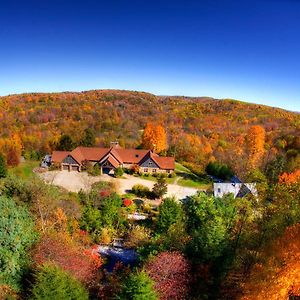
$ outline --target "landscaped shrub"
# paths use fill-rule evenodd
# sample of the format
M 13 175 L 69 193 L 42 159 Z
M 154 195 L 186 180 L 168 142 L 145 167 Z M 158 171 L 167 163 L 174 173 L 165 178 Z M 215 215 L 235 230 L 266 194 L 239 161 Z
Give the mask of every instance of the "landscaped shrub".
M 171 173 L 167 176 L 170 178 L 175 178 L 176 177 L 176 173 L 174 172 L 172 173 Z
M 122 177 L 124 173 L 124 169 L 120 167 L 119 167 L 115 169 L 114 176 L 117 177 Z
M 167 185 L 166 180 L 164 176 L 161 176 L 157 178 L 157 182 L 155 183 L 153 187 L 152 192 L 154 196 L 154 197 L 159 198 L 163 197 L 167 192 Z
M 89 165 L 91 166 L 88 166 L 87 171 L 88 174 L 92 176 L 97 176 L 101 175 L 101 171 L 98 165 L 93 166 Z
M 123 199 L 123 205 L 126 207 L 131 206 L 133 203 L 134 202 L 130 199 Z
M 132 193 L 133 193 L 139 197 L 145 198 L 143 197 L 148 197 L 150 194 L 151 193 L 149 188 L 140 184 L 137 184 L 132 187 Z

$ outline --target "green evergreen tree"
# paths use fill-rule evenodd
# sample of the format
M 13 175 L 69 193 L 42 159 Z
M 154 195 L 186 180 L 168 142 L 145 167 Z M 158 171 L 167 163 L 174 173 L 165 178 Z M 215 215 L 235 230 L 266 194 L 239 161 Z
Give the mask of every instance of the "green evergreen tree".
M 7 175 L 7 170 L 6 161 L 3 155 L 1 153 L 0 155 L 0 178 L 5 178 Z
M 71 137 L 69 135 L 65 135 L 65 134 L 61 136 L 58 144 L 57 149 L 61 151 L 72 151 L 74 147 L 74 144 Z
M 143 271 L 141 272 L 137 272 L 131 273 L 127 279 L 126 278 L 122 285 L 122 290 L 120 294 L 116 296 L 116 299 L 123 300 L 154 300 L 159 299 L 158 295 L 154 289 L 154 283 L 147 274 L 147 273 Z
M 189 247 L 191 257 L 192 255 L 196 260 L 205 261 L 211 261 L 221 256 L 228 245 L 229 241 L 229 235 L 235 222 L 237 213 L 235 207 L 235 202 L 232 196 L 222 199 L 211 197 L 203 193 L 199 193 L 201 194 L 191 197 L 186 204 L 187 222 L 188 233 L 190 234 L 192 238 Z
M 29 248 L 34 242 L 35 238 L 34 224 L 26 208 L 15 205 L 17 204 L 10 198 L 0 197 L 0 271 L 0 284 L 8 284 L 18 289 L 23 270 L 27 263 L 27 252 Z
M 183 210 L 180 204 L 173 198 L 166 198 L 159 207 L 159 212 L 157 225 L 158 229 L 158 231 L 163 232 L 167 232 L 170 227 L 174 224 L 183 220 Z
M 86 128 L 84 132 L 84 136 L 80 143 L 83 146 L 87 147 L 91 147 L 95 145 L 96 139 L 95 133 L 93 129 L 89 128 Z
M 49 264 L 45 264 L 38 272 L 36 276 L 36 281 L 33 287 L 32 291 L 32 295 L 31 299 L 40 300 L 88 300 L 88 294 L 85 288 L 81 285 L 82 284 L 66 272 L 62 270 L 57 266 Z

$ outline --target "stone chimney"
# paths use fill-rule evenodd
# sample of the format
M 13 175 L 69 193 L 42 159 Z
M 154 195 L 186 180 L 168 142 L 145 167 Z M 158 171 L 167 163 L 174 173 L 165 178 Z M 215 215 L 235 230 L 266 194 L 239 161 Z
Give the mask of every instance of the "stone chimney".
M 120 148 L 119 143 L 118 141 L 111 141 L 110 143 L 110 147 L 119 148 Z

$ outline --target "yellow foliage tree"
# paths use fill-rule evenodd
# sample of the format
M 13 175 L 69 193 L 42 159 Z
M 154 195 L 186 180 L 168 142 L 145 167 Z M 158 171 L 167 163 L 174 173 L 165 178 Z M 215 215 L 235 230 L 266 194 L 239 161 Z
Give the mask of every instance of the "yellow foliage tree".
M 166 150 L 167 148 L 167 136 L 165 128 L 161 125 L 157 125 L 152 123 L 147 123 L 144 130 L 142 138 L 142 144 L 145 149 L 150 149 L 158 153 L 159 153 Z
M 265 150 L 264 145 L 265 147 L 265 132 L 264 128 L 258 125 L 257 125 L 250 127 L 247 137 L 247 148 L 249 156 L 248 162 L 249 164 L 249 168 L 253 169 L 258 167 L 260 164 L 264 154 Z

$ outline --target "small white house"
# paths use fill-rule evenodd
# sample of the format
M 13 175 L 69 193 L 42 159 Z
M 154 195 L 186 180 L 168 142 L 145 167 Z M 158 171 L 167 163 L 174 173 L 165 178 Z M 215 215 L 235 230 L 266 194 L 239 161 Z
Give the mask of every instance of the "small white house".
M 251 194 L 256 197 L 258 196 L 257 190 L 256 187 L 256 183 L 214 183 L 214 196 L 222 198 L 225 195 L 229 194 L 233 194 L 235 199 L 236 198 L 242 198 L 249 194 Z

